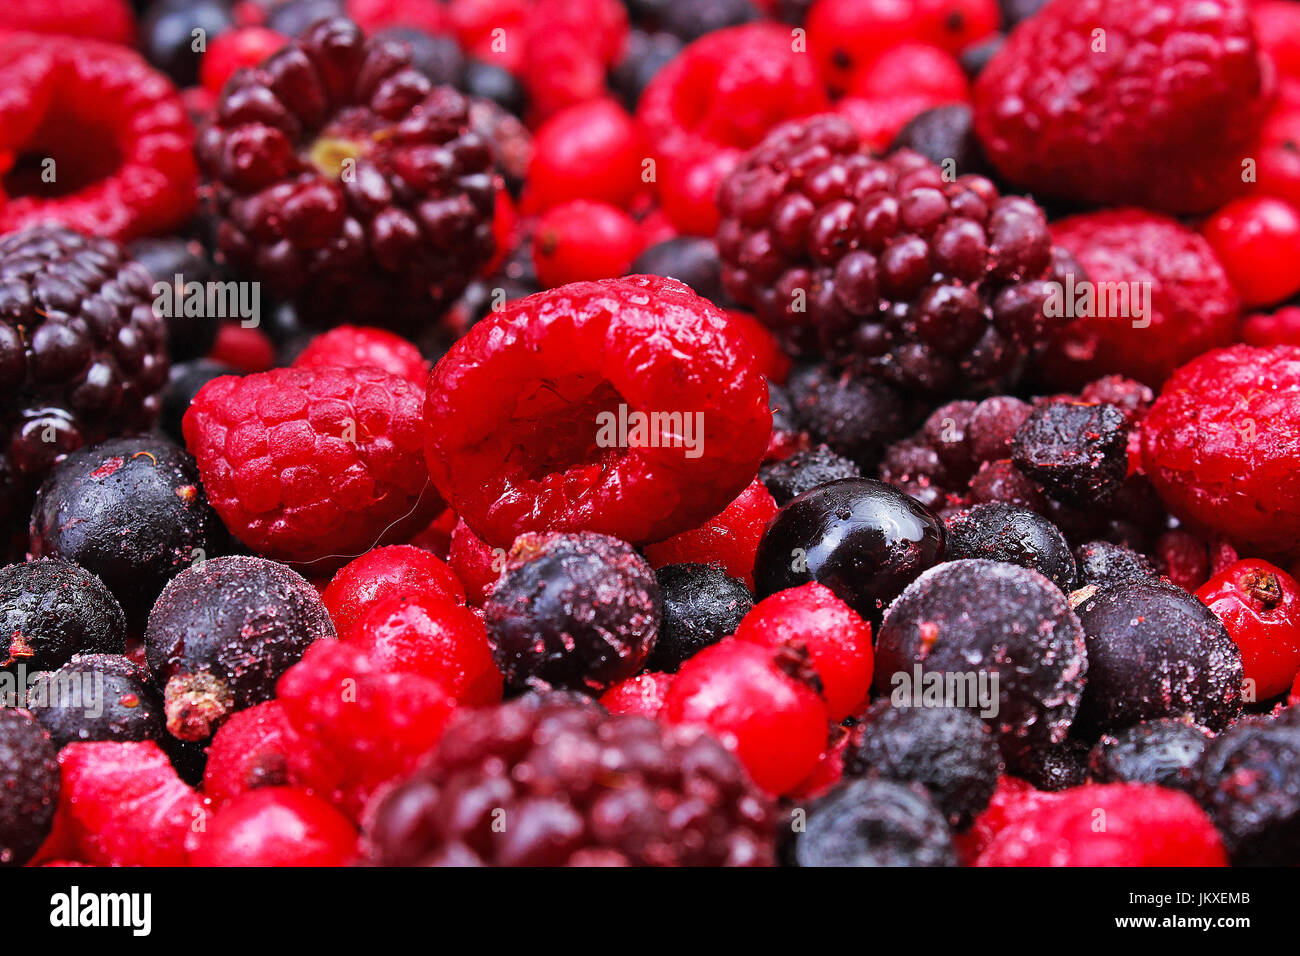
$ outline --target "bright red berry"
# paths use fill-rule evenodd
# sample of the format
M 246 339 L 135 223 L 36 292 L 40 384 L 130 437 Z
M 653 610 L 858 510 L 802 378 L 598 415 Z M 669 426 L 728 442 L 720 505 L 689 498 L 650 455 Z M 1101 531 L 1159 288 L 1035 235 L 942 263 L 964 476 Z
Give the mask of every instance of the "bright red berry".
M 607 95 L 606 82 L 607 71 L 621 58 L 628 31 L 627 10 L 618 0 L 532 0 L 523 35 L 524 50 L 521 74 L 528 92 L 530 113 L 536 120 L 544 120 L 564 108 Z
M 124 0 L 23 0 L 7 0 L 0 8 L 0 31 L 21 31 L 92 38 L 128 46 L 135 42 L 136 26 L 130 3 Z
M 467 54 L 498 66 L 512 73 L 518 73 L 523 64 L 525 27 L 532 5 L 531 0 L 451 0 L 446 7 L 448 25 Z
M 481 607 L 490 593 L 505 566 L 506 548 L 495 549 L 477 536 L 459 517 L 451 535 L 451 544 L 448 556 L 449 564 L 459 580 L 464 584 L 468 603 L 476 607 Z
M 539 282 L 550 289 L 569 283 L 623 276 L 642 249 L 643 237 L 638 225 L 625 212 L 610 204 L 578 199 L 550 208 L 540 219 L 533 236 L 533 260 Z
M 554 115 L 539 128 L 533 140 L 533 152 L 527 175 L 528 208 L 540 212 L 573 199 L 594 200 L 627 209 L 641 187 L 641 153 L 636 127 L 631 116 L 612 99 L 602 98 L 570 107 Z
M 820 757 L 812 772 L 792 790 L 787 794 L 791 800 L 815 799 L 823 795 L 843 779 L 844 769 L 844 757 L 850 742 L 851 736 L 845 727 L 833 724 L 830 730 L 832 741 Z
M 292 783 L 288 760 L 289 751 L 301 746 L 280 702 L 271 700 L 234 713 L 217 731 L 208 747 L 203 780 L 203 792 L 216 810 L 243 793 L 263 787 L 279 787 Z
M 428 551 L 409 545 L 395 545 L 374 549 L 347 564 L 337 572 L 321 595 L 339 636 L 346 636 L 361 618 L 377 604 L 390 598 L 413 594 L 430 594 L 447 597 L 464 604 L 465 592 L 460 582 L 447 564 Z
M 405 27 L 418 29 L 431 34 L 441 33 L 446 27 L 446 15 L 443 4 L 426 0 L 346 0 L 346 14 L 369 33 L 392 27 Z
M 677 674 L 648 671 L 611 686 L 600 698 L 600 702 L 610 713 L 657 717 L 663 705 L 664 700 Z
M 1300 211 L 1288 203 L 1269 197 L 1239 199 L 1225 206 L 1207 220 L 1201 230 L 1214 249 L 1246 306 L 1264 306 L 1283 300 L 1300 290 Z
M 244 326 L 240 323 L 228 322 L 220 326 L 216 339 L 208 355 L 211 360 L 246 374 L 268 371 L 277 365 L 275 343 L 260 329 Z
M 1254 683 L 1255 700 L 1267 700 L 1286 692 L 1300 672 L 1300 584 L 1282 569 L 1262 560 L 1251 559 L 1238 562 L 1217 574 L 1196 591 L 1196 596 L 1215 613 L 1241 651 L 1245 679 Z
M 886 152 L 902 130 L 910 121 L 923 112 L 952 102 L 951 98 L 939 97 L 927 92 L 918 93 L 905 91 L 877 97 L 845 96 L 835 103 L 834 112 L 851 124 L 864 146 L 875 152 L 882 153 Z
M 217 813 L 205 831 L 194 835 L 190 842 L 189 864 L 193 866 L 344 866 L 356 855 L 357 832 L 351 821 L 331 804 L 305 791 L 286 787 L 269 787 L 248 792 L 237 797 Z
M 1265 122 L 1260 138 L 1258 169 L 1258 190 L 1264 194 L 1276 197 L 1300 208 L 1300 105 L 1280 102 L 1270 113 Z
M 1300 78 L 1300 7 L 1288 0 L 1257 0 L 1252 5 L 1250 12 L 1261 47 L 1269 57 L 1280 74 Z
M 940 47 L 923 43 L 909 42 L 890 48 L 864 65 L 853 79 L 849 91 L 850 95 L 869 99 L 909 95 L 930 95 L 940 102 L 963 102 L 968 98 L 969 90 L 965 73 L 954 56 Z
M 783 793 L 795 787 L 812 772 L 826 746 L 828 718 L 816 676 L 809 663 L 807 652 L 794 647 L 772 648 L 732 638 L 704 649 L 683 664 L 664 700 L 660 718 L 669 723 L 703 725 L 735 752 L 756 784 L 773 793 Z
M 1241 331 L 1243 341 L 1248 345 L 1264 347 L 1275 345 L 1300 345 L 1300 306 L 1284 306 L 1272 314 L 1259 314 L 1248 316 L 1243 323 Z
M 645 555 L 655 568 L 678 563 L 714 564 L 723 568 L 729 576 L 743 579 L 752 589 L 754 563 L 758 544 L 767 523 L 777 512 L 777 504 L 760 480 L 756 479 L 721 512 L 700 526 L 644 548 Z
M 290 38 L 273 30 L 259 26 L 247 26 L 220 34 L 213 38 L 201 62 L 200 69 L 200 83 L 214 95 L 219 95 L 228 80 L 241 68 L 257 66 L 290 42 Z
M 1206 582 L 1210 574 L 1206 544 L 1202 539 L 1185 530 L 1174 530 L 1162 534 L 1157 540 L 1153 554 L 1161 571 L 1175 584 L 1185 590 L 1193 592 Z
M 316 336 L 293 362 L 295 367 L 310 367 L 332 365 L 353 368 L 367 366 L 376 367 L 408 381 L 423 391 L 428 376 L 429 365 L 415 346 L 405 339 L 391 332 L 377 328 L 343 325 Z

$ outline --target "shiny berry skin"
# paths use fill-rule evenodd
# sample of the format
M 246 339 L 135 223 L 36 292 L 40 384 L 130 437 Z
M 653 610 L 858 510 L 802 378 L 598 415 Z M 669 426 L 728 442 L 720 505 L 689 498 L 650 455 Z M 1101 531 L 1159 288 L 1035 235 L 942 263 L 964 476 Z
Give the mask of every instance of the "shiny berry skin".
M 778 592 L 757 603 L 735 630 L 735 638 L 775 649 L 787 645 L 801 646 L 807 650 L 810 663 L 819 677 L 829 718 L 835 723 L 859 712 L 870 690 L 873 670 L 873 655 L 870 626 L 828 588 L 813 581 L 801 586 Z
M 0 867 L 23 866 L 37 851 L 53 827 L 60 790 L 60 775 L 56 759 L 58 750 L 47 732 L 28 711 L 6 706 L 0 709 Z
M 200 84 L 214 95 L 220 95 L 227 81 L 241 68 L 257 66 L 290 42 L 290 38 L 273 30 L 256 26 L 247 26 L 223 33 L 212 38 L 200 65 Z
M 1265 347 L 1275 345 L 1300 345 L 1300 306 L 1284 306 L 1272 314 L 1259 314 L 1247 316 L 1241 328 L 1241 337 L 1246 344 Z
M 451 533 L 448 562 L 456 576 L 465 586 L 466 600 L 472 606 L 481 607 L 494 586 L 504 566 L 507 552 L 504 548 L 494 549 L 483 541 L 459 518 Z
M 217 731 L 208 747 L 202 786 L 204 794 L 218 810 L 229 801 L 245 793 L 259 788 L 284 786 L 292 783 L 288 754 L 301 746 L 280 701 L 271 700 L 243 710 L 231 716 Z
M 125 616 L 118 601 L 98 577 L 70 561 L 52 558 L 9 565 L 0 570 L 0 669 L 23 664 L 29 673 L 60 668 L 76 654 L 122 654 L 126 652 L 127 628 Z
M 303 790 L 280 787 L 267 787 L 248 792 L 232 800 L 213 817 L 206 830 L 191 841 L 188 860 L 190 866 L 345 866 L 354 858 L 358 834 L 351 821 L 326 801 Z
M 312 367 L 326 365 L 350 367 L 374 366 L 410 382 L 419 389 L 423 389 L 428 377 L 429 365 L 415 346 L 405 339 L 383 329 L 345 325 L 337 327 L 314 337 L 293 362 L 294 367 Z
M 11 0 L 0 13 L 0 29 L 8 31 L 22 31 L 90 37 L 130 46 L 135 40 L 136 26 L 130 4 L 125 0 L 62 0 L 52 3 L 41 0 Z
M 339 635 L 346 636 L 360 619 L 375 605 L 389 598 L 413 594 L 431 594 L 464 603 L 465 595 L 464 589 L 448 565 L 428 551 L 409 545 L 394 545 L 374 549 L 347 564 L 337 572 L 320 595 Z
M 224 363 L 245 374 L 267 371 L 277 365 L 275 342 L 266 334 L 258 328 L 246 328 L 239 324 L 227 323 L 221 326 L 208 356 L 213 361 Z
M 886 606 L 919 574 L 943 557 L 944 535 L 943 525 L 920 503 L 880 481 L 862 478 L 845 478 L 819 485 L 785 505 L 769 523 L 759 546 L 755 566 L 756 593 L 763 597 L 812 581 L 823 584 L 867 621 L 878 624 Z
M 941 101 L 962 102 L 968 98 L 968 85 L 964 72 L 955 57 L 940 47 L 921 43 L 903 43 L 883 52 L 864 67 L 852 80 L 848 95 L 867 98 L 924 94 L 930 95 Z
M 828 714 L 806 649 L 789 646 L 774 648 L 732 638 L 703 650 L 684 664 L 667 692 L 659 717 L 669 724 L 702 725 L 737 755 L 756 784 L 771 793 L 783 793 L 795 787 L 813 770 L 827 743 Z
M 752 587 L 756 550 L 767 523 L 778 512 L 775 501 L 762 483 L 756 478 L 742 493 L 717 515 L 698 527 L 659 542 L 645 546 L 643 550 L 648 561 L 656 568 L 679 563 L 711 564 L 722 568 L 731 576 L 742 580 Z
M 214 508 L 235 536 L 263 556 L 294 562 L 316 574 L 325 574 L 377 545 L 399 539 L 426 525 L 441 508 L 421 460 L 420 391 L 416 386 L 379 369 L 323 366 L 280 369 L 248 376 L 217 378 L 200 390 L 184 420 L 184 433 Z
M 517 535 L 529 530 L 596 531 L 637 544 L 663 539 L 695 527 L 717 514 L 752 481 L 772 430 L 765 385 L 744 339 L 717 309 L 673 280 L 645 276 L 566 286 L 514 302 L 475 325 L 439 362 L 431 377 L 425 408 L 426 461 L 435 485 L 471 529 L 492 546 L 509 547 Z M 680 440 L 655 441 L 660 447 L 600 447 L 618 443 L 620 404 L 631 432 L 632 413 L 679 412 L 704 426 L 695 439 L 698 457 Z
M 1267 196 L 1236 200 L 1220 209 L 1202 225 L 1202 231 L 1222 262 L 1230 280 L 1246 307 L 1267 306 L 1281 301 L 1300 291 L 1300 211 L 1287 202 Z
M 638 133 L 631 116 L 612 100 L 599 99 L 569 107 L 553 116 L 537 130 L 533 140 L 533 151 L 527 174 L 528 208 L 544 211 L 556 205 L 577 199 L 588 199 L 626 209 L 642 185 L 640 167 L 642 152 L 638 147 Z
M 645 671 L 637 676 L 616 684 L 607 690 L 598 700 L 611 714 L 623 714 L 649 717 L 653 718 L 658 716 L 668 691 L 676 677 L 676 674 L 651 671 Z
M 632 262 L 641 251 L 643 243 L 641 231 L 630 216 L 611 204 L 583 199 L 576 199 L 554 206 L 541 216 L 533 236 L 533 261 L 538 279 L 543 286 L 553 288 L 569 283 L 619 277 L 626 273 Z
M 1196 596 L 1217 616 L 1241 651 L 1245 679 L 1254 683 L 1255 700 L 1268 700 L 1287 691 L 1300 672 L 1300 584 L 1283 570 L 1261 559 L 1240 561 L 1213 577 L 1196 591 Z

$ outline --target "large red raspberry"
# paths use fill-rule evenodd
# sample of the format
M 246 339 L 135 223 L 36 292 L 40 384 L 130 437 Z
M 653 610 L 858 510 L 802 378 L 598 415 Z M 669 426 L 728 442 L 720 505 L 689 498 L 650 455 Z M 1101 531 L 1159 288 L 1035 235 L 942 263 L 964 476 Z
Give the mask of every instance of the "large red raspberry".
M 129 46 L 135 39 L 136 25 L 130 4 L 125 0 L 6 0 L 0 8 L 0 30 L 20 30 L 46 34 L 62 34 L 108 41 Z
M 470 128 L 467 98 L 447 87 L 436 87 L 410 64 L 410 49 L 397 41 L 367 41 L 355 24 L 341 18 L 320 22 L 254 70 L 239 72 L 225 87 L 215 119 L 199 136 L 198 156 L 213 184 L 219 249 L 226 261 L 249 277 L 265 281 L 275 294 L 298 299 L 303 317 L 322 325 L 344 321 L 404 328 L 420 328 L 447 306 L 493 254 L 494 187 L 490 146 Z
M 1053 239 L 1070 252 L 1083 269 L 1076 289 L 1090 288 L 1095 298 L 1090 313 L 1066 325 L 1052 346 L 1047 359 L 1047 381 L 1074 387 L 1104 374 L 1119 373 L 1157 387 L 1181 364 L 1207 350 L 1234 342 L 1239 318 L 1239 300 L 1216 254 L 1200 234 L 1165 216 L 1135 208 L 1076 215 L 1053 224 Z
M 14 33 L 0 35 L 0 152 L 0 234 L 45 222 L 57 222 L 86 234 L 121 241 L 178 227 L 189 217 L 196 203 L 197 174 L 192 152 L 194 133 L 182 101 L 170 80 L 150 67 L 136 52 L 111 43 L 69 38 L 53 42 L 45 35 Z
M 637 543 L 659 540 L 694 527 L 716 515 L 753 480 L 772 428 L 764 381 L 745 338 L 717 308 L 677 281 L 649 275 L 571 284 L 519 300 L 474 326 L 441 360 L 431 376 L 425 408 L 427 462 L 435 484 L 472 530 L 490 544 L 507 547 L 524 531 L 597 531 Z
M 1169 510 L 1184 521 L 1219 533 L 1247 551 L 1268 556 L 1300 556 L 1300 346 L 1262 348 L 1240 345 L 1207 353 L 1177 371 L 1166 384 L 1142 425 L 1143 461 L 1147 473 Z
M 377 368 L 316 367 L 273 370 L 241 378 L 226 376 L 211 381 L 198 393 L 184 419 L 184 434 L 212 504 L 234 535 L 261 555 L 298 564 L 314 574 L 326 574 L 378 544 L 400 540 L 425 526 L 441 507 L 421 462 L 420 389 Z
M 606 74 L 622 56 L 628 30 L 627 13 L 620 0 L 532 0 L 525 29 L 522 74 L 529 97 L 529 108 L 536 120 L 544 120 L 563 108 L 607 95 Z
M 750 24 L 713 32 L 690 45 L 656 75 L 640 97 L 636 121 L 643 141 L 656 159 L 655 181 L 661 204 L 675 226 L 684 232 L 706 235 L 712 233 L 717 223 L 716 192 L 721 179 L 738 163 L 744 151 L 757 144 L 772 127 L 785 120 L 818 112 L 830 105 L 810 57 L 793 49 L 791 31 L 776 24 Z
M 1043 195 L 1092 204 L 1135 204 L 1170 212 L 1204 212 L 1243 190 L 1242 163 L 1251 153 L 1267 105 L 1263 63 L 1243 0 L 1055 0 L 1020 24 L 981 74 L 975 89 L 976 130 L 991 161 L 1010 181 Z

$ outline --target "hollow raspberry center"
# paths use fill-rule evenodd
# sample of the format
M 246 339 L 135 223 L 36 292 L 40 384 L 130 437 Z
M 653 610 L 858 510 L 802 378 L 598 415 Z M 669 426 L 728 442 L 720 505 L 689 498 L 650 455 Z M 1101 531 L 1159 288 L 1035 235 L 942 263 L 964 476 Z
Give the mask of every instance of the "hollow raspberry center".
M 7 166 L 0 183 L 5 194 L 12 198 L 25 197 L 52 199 L 72 195 L 112 176 L 123 162 L 113 129 L 106 124 L 87 117 L 70 124 L 56 104 L 46 115 L 41 125 L 23 145 L 6 157 L 0 157 L 0 166 Z
M 551 475 L 576 472 L 605 463 L 622 453 L 621 449 L 602 448 L 597 442 L 601 413 L 618 414 L 619 405 L 627 403 L 611 384 L 592 375 L 576 374 L 557 380 L 541 380 L 519 400 L 512 418 L 519 425 L 511 458 L 531 480 L 540 481 Z

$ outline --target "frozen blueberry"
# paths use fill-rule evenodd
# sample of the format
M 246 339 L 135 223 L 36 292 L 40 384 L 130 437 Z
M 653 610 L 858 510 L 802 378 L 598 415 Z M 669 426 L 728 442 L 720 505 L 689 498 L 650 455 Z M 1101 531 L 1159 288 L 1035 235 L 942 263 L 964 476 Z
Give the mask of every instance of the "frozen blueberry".
M 1123 486 L 1128 467 L 1128 432 L 1124 412 L 1112 405 L 1056 401 L 1036 408 L 1019 428 L 1014 439 L 1012 460 L 1019 469 L 1069 505 L 1085 506 L 1106 502 Z
M 663 567 L 655 572 L 661 594 L 662 617 L 657 640 L 646 665 L 649 670 L 676 672 L 683 662 L 704 648 L 734 633 L 740 622 L 753 606 L 752 595 L 744 582 L 728 576 L 717 567 L 700 564 L 676 564 Z
M 947 523 L 948 536 L 945 554 L 948 559 L 977 558 L 1006 562 L 1035 570 L 1047 577 L 1065 592 L 1073 587 L 1076 574 L 1075 561 L 1065 537 L 1059 529 L 1047 519 L 1032 511 L 999 503 L 980 504 L 950 519 Z
M 800 867 L 938 867 L 957 865 L 950 827 L 923 787 L 868 777 L 839 786 L 809 810 L 805 831 L 797 835 L 793 852 L 794 860 Z
M 51 831 L 59 795 L 60 779 L 56 748 L 45 731 L 28 711 L 5 707 L 0 709 L 0 867 L 22 866 L 36 853 Z
M 117 600 L 99 578 L 73 563 L 58 559 L 44 559 L 0 568 L 0 668 L 24 666 L 28 673 L 60 667 L 78 653 L 124 653 L 126 649 L 126 620 Z
M 1189 789 L 1195 778 L 1194 769 L 1212 739 L 1212 734 L 1205 728 L 1183 719 L 1163 718 L 1136 724 L 1113 735 L 1103 735 L 1093 747 L 1089 756 L 1089 774 L 1096 782 L 1131 782 L 1150 783 L 1177 789 Z
M 779 506 L 783 506 L 802 493 L 826 482 L 841 478 L 861 477 L 861 471 L 855 463 L 835 453 L 825 445 L 818 445 L 805 451 L 797 452 L 788 458 L 761 466 L 759 477 Z
M 164 740 L 165 722 L 162 697 L 150 683 L 141 667 L 125 656 L 113 654 L 79 654 L 58 670 L 43 672 L 28 680 L 27 707 L 48 732 L 57 748 L 75 742 Z
M 1079 546 L 1074 552 L 1078 573 L 1077 586 L 1081 588 L 1092 585 L 1102 588 L 1116 587 L 1131 581 L 1155 578 L 1157 574 L 1149 559 L 1128 547 L 1106 541 L 1092 541 Z

